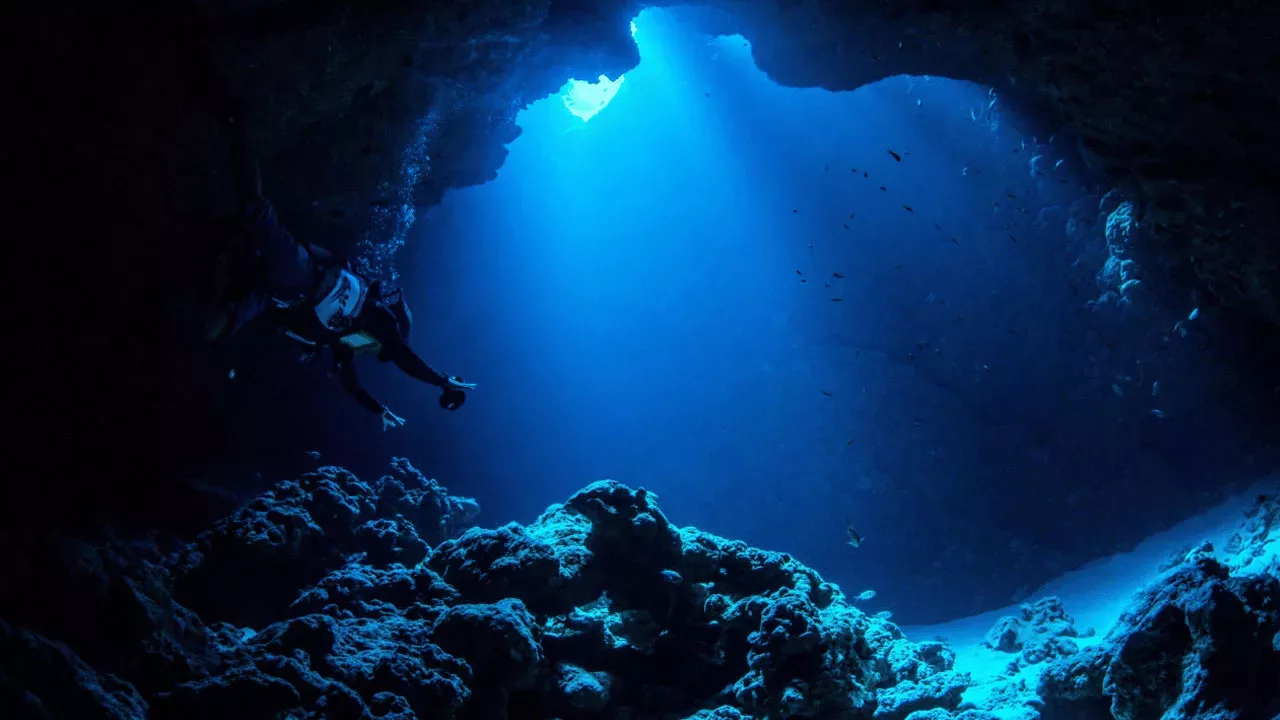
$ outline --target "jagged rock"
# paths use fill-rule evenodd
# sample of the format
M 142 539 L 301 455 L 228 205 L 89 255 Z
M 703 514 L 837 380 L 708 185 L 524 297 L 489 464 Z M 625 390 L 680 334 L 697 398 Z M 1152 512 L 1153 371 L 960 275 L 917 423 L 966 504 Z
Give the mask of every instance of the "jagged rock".
M 282 617 L 300 589 L 314 583 L 344 564 L 348 555 L 361 552 L 368 563 L 381 568 L 395 563 L 414 564 L 425 557 L 429 549 L 409 515 L 427 522 L 428 537 L 441 537 L 474 519 L 473 502 L 451 497 L 437 484 L 425 480 L 406 460 L 394 459 L 393 474 L 380 479 L 378 492 L 344 469 L 330 466 L 278 484 L 202 535 L 187 550 L 177 568 L 177 595 L 203 617 L 259 627 Z M 234 590 L 247 584 L 256 586 L 252 596 Z M 397 513 L 392 517 L 379 517 L 379 509 Z
M 593 717 L 723 719 L 870 717 L 899 720 L 1012 720 L 1089 720 L 1107 707 L 1118 720 L 1272 712 L 1272 700 L 1248 694 L 1280 670 L 1280 580 L 1266 575 L 1231 576 L 1203 545 L 1144 593 L 1106 643 L 1049 664 L 1040 682 L 1041 701 L 1020 682 L 1004 681 L 978 706 L 959 704 L 970 678 L 954 670 L 955 654 L 941 642 L 911 643 L 895 624 L 860 611 L 836 588 L 793 558 L 669 523 L 650 494 L 611 481 L 591 485 L 529 525 L 466 531 L 408 567 L 396 553 L 414 549 L 404 538 L 445 532 L 454 504 L 413 500 L 405 485 L 447 498 L 443 488 L 421 480 L 405 465 L 377 491 L 336 467 L 283 483 L 218 524 L 212 535 L 167 561 L 184 572 L 217 566 L 212 557 L 248 557 L 259 570 L 287 560 L 315 571 L 342 559 L 310 581 L 307 573 L 282 571 L 273 584 L 245 582 L 228 587 L 242 607 L 294 598 L 262 615 L 277 618 L 258 630 L 221 623 L 209 626 L 170 598 L 171 582 L 158 553 L 78 552 L 91 579 L 131 602 L 109 604 L 137 615 L 125 633 L 121 677 L 96 672 L 66 648 L 0 622 L 0 684 L 14 716 L 61 716 L 64 702 L 80 717 L 226 718 L 328 717 L 461 720 L 586 720 Z M 1052 597 L 1025 607 L 993 633 L 993 645 L 1021 652 L 1025 663 L 1068 652 L 1075 625 Z M 1264 557 L 1275 523 L 1271 505 L 1259 504 L 1236 545 L 1251 558 Z M 32 654 L 51 671 L 31 677 Z M 370 526 L 388 529 L 374 541 L 360 534 Z M 435 528 L 423 534 L 411 516 Z
M 455 604 L 460 598 L 458 592 L 447 584 L 441 577 L 423 565 L 408 568 L 398 565 L 382 568 L 376 568 L 354 561 L 327 576 L 314 586 L 304 591 L 292 605 L 291 610 L 300 614 L 320 612 L 338 617 L 365 616 L 377 616 L 410 610 L 416 605 Z
M 914 712 L 935 709 L 953 710 L 958 707 L 964 690 L 970 683 L 970 677 L 965 673 L 947 671 L 929 676 L 920 682 L 908 681 L 880 690 L 877 694 L 877 706 L 873 717 L 886 720 L 903 720 Z
M 437 548 L 428 562 L 431 569 L 465 596 L 480 602 L 495 602 L 508 597 L 519 597 L 537 611 L 551 613 L 566 611 L 570 607 L 559 591 L 562 584 L 560 559 L 554 547 L 543 541 L 523 527 L 513 523 L 498 529 L 471 529 L 460 537 L 446 542 Z
M 452 654 L 467 661 L 474 671 L 476 680 L 489 686 L 523 691 L 533 686 L 536 674 L 545 660 L 537 635 L 537 623 L 520 600 L 505 599 L 493 604 L 453 606 L 443 611 L 431 629 L 430 639 Z
M 1256 499 L 1241 529 L 1230 538 L 1226 547 L 1227 559 L 1225 563 L 1233 574 L 1262 573 L 1275 577 L 1280 575 L 1280 493 L 1259 495 Z
M 0 715 L 14 719 L 59 718 L 76 718 L 112 720 L 132 720 L 146 716 L 148 706 L 133 685 L 111 674 L 99 674 L 66 646 L 20 628 L 13 628 L 0 619 Z
M 1260 716 L 1264 710 L 1274 711 L 1280 698 L 1275 680 L 1280 677 L 1280 656 L 1273 644 L 1275 634 L 1280 631 L 1280 578 L 1261 576 L 1229 578 L 1226 568 L 1213 559 L 1204 558 L 1198 564 L 1183 566 L 1140 594 L 1110 636 L 1116 642 L 1103 684 L 1103 692 L 1112 698 L 1112 714 L 1119 720 L 1133 720 L 1154 715 L 1172 719 L 1200 717 L 1215 713 L 1240 713 L 1243 717 Z
M 1044 702 L 1043 715 L 1044 720 L 1083 720 L 1109 717 L 1111 704 L 1103 690 L 1103 682 L 1110 659 L 1109 651 L 1105 647 L 1094 646 L 1085 649 L 1076 654 L 1058 659 L 1046 666 L 1040 676 L 1037 692 Z
M 1083 636 L 1075 627 L 1073 619 L 1068 615 L 1057 597 L 1049 597 L 1021 607 L 1019 616 L 1007 616 L 1000 618 L 986 636 L 985 643 L 988 647 L 1007 653 L 1019 653 L 1018 665 L 1032 665 L 1073 653 L 1078 649 L 1071 639 Z
M 1008 720 L 1008 718 L 981 710 L 967 710 L 956 712 L 940 708 L 912 712 L 905 720 Z
M 406 458 L 392 458 L 392 472 L 377 482 L 377 512 L 383 518 L 403 517 L 418 533 L 426 545 L 433 546 L 459 535 L 474 523 L 480 513 L 480 508 L 474 499 L 451 496 L 439 483 L 422 475 Z
M 1267 717 L 1280 711 L 1280 698 L 1275 681 L 1280 675 L 1280 652 L 1273 641 L 1280 628 L 1280 578 L 1264 575 L 1231 576 L 1226 567 L 1205 553 L 1192 553 L 1192 560 L 1177 567 L 1140 592 L 1103 645 L 1050 664 L 1041 678 L 1039 692 L 1045 701 L 1044 720 L 1085 718 L 1105 707 L 1116 720 L 1162 717 L 1171 720 L 1212 716 L 1237 717 Z
M 565 695 L 566 703 L 575 710 L 588 713 L 602 711 L 609 703 L 609 690 L 613 678 L 606 672 L 589 672 L 578 666 L 566 663 L 558 665 L 555 672 L 556 689 Z

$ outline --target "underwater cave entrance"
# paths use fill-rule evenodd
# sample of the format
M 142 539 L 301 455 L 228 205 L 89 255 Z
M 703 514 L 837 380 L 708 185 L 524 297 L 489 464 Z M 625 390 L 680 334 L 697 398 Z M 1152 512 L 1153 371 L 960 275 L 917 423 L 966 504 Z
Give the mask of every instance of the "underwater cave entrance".
M 431 269 L 435 284 L 407 288 L 414 307 L 451 307 L 432 332 L 469 340 L 447 364 L 467 368 L 495 399 L 468 407 L 466 428 L 453 441 L 459 453 L 438 463 L 441 474 L 481 479 L 473 489 L 491 518 L 529 518 L 589 480 L 608 477 L 656 490 L 674 521 L 794 554 L 853 594 L 869 586 L 907 622 L 928 622 L 1001 606 L 1015 593 L 1087 554 L 1073 535 L 1079 512 L 1050 522 L 1018 515 L 1046 487 L 1069 488 L 1114 459 L 1107 432 L 1089 418 L 1118 386 L 1137 422 L 1154 420 L 1149 376 L 1126 371 L 1122 380 L 1099 354 L 1115 329 L 1094 327 L 1086 304 L 1099 295 L 1094 276 L 1108 256 L 1095 220 L 1098 198 L 1080 184 L 1074 145 L 1018 132 L 989 88 L 943 78 L 898 76 L 846 93 L 779 87 L 755 67 L 750 43 L 739 36 L 703 36 L 654 9 L 634 21 L 641 64 L 595 87 L 577 81 L 519 114 L 522 131 L 494 182 L 452 193 L 423 220 L 421 233 L 441 241 L 419 245 L 411 261 Z M 844 531 L 850 522 L 874 542 L 875 553 L 849 550 Z M 512 473 L 535 479 L 513 488 Z M 1093 375 L 1082 390 L 1080 368 Z

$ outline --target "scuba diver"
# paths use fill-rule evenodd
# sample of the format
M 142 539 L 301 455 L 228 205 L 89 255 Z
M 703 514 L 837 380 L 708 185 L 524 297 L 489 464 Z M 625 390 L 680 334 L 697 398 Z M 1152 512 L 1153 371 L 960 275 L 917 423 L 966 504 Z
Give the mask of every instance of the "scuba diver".
M 317 245 L 298 241 L 281 223 L 273 207 L 262 193 L 260 170 L 248 151 L 247 133 L 238 112 L 220 118 L 231 145 L 242 228 L 234 234 L 229 249 L 217 258 L 211 292 L 213 309 L 204 322 L 203 339 L 207 344 L 225 341 L 257 318 L 265 318 L 307 349 L 303 357 L 315 358 L 326 349 L 333 353 L 334 369 L 346 391 L 368 410 L 380 416 L 383 431 L 403 425 L 405 421 L 371 395 L 360 382 L 353 363 L 359 355 L 375 355 L 380 362 L 391 362 L 410 377 L 442 389 L 441 408 L 456 411 L 466 400 L 466 392 L 477 386 L 434 370 L 413 351 L 408 342 L 413 317 L 400 289 L 385 291 L 381 283 L 356 271 L 349 263 Z

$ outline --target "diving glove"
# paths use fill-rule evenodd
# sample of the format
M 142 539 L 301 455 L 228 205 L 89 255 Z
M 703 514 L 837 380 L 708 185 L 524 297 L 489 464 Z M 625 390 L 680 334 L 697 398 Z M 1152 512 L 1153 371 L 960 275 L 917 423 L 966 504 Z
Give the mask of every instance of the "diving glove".
M 390 429 L 403 426 L 406 423 L 404 419 L 396 415 L 388 409 L 384 407 L 381 415 L 382 429 L 384 432 Z
M 459 376 L 450 376 L 446 378 L 446 389 L 464 390 L 472 390 L 476 388 L 476 384 L 464 382 Z
M 464 382 L 459 376 L 448 376 L 443 387 L 443 392 L 439 402 L 440 406 L 444 409 L 452 411 L 457 409 L 465 403 L 466 395 L 464 391 L 474 389 L 477 384 Z

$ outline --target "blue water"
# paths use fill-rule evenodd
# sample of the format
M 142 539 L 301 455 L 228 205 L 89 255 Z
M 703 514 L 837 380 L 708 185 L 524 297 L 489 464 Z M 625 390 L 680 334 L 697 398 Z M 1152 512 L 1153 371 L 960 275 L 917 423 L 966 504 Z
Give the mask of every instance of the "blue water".
M 608 477 L 656 491 L 673 521 L 791 553 L 854 593 L 877 589 L 876 606 L 925 622 L 1008 602 L 1010 569 L 957 539 L 980 516 L 990 543 L 1011 544 L 1026 565 L 1051 566 L 1055 558 L 1026 543 L 1036 482 L 1069 482 L 1092 467 L 1087 437 L 1065 443 L 1056 428 L 1073 420 L 1058 402 L 1085 361 L 1063 328 L 1077 322 L 1087 298 L 1070 280 L 1062 222 L 1035 227 L 1040 209 L 1082 196 L 1077 154 L 1038 139 L 1055 172 L 1034 179 L 1027 167 L 1033 139 L 984 118 L 992 97 L 984 87 L 940 78 L 894 78 L 847 93 L 777 87 L 757 68 L 742 37 L 699 37 L 651 10 L 636 21 L 641 64 L 628 73 L 614 100 L 587 123 L 568 112 L 559 95 L 537 102 L 518 117 L 522 130 L 495 182 L 455 192 L 421 217 L 399 262 L 416 320 L 414 345 L 430 364 L 480 384 L 464 409 L 451 415 L 436 408 L 436 393 L 386 368 L 365 369 L 366 384 L 409 424 L 392 434 L 377 433 L 376 422 L 345 429 L 329 459 L 379 468 L 387 454 L 406 455 L 454 490 L 480 499 L 486 525 L 528 520 L 593 480 Z M 911 580 L 941 574 L 957 575 L 952 599 Z M 1039 537 L 1047 546 L 1070 541 L 1070 529 L 1047 527 Z M 868 539 L 860 550 L 846 546 L 846 523 Z

